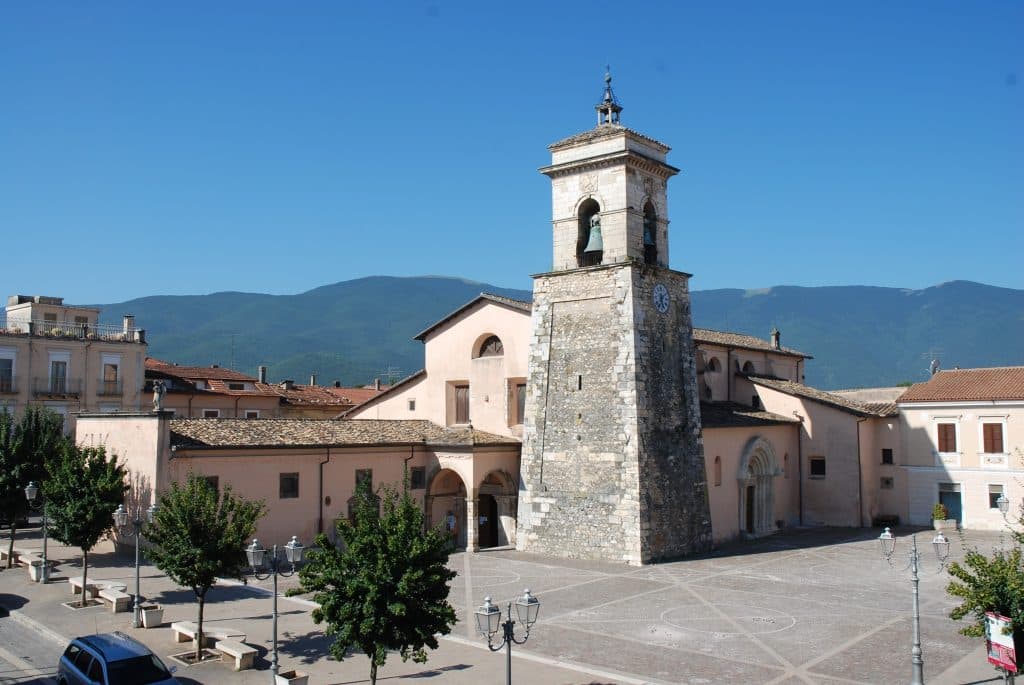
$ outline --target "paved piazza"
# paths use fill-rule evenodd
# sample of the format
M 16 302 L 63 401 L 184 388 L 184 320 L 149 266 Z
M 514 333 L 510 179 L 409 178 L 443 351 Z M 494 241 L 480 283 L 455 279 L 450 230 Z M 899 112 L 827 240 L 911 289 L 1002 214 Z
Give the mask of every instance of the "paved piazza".
M 880 557 L 877 529 L 794 530 L 758 541 L 733 545 L 707 557 L 639 568 L 569 560 L 542 559 L 508 550 L 454 555 L 451 564 L 459 573 L 450 595 L 461 621 L 455 633 L 473 640 L 471 613 L 487 594 L 503 607 L 526 587 L 542 601 L 541 618 L 526 645 L 515 649 L 554 659 L 563 659 L 629 677 L 634 682 L 694 683 L 889 683 L 909 681 L 912 595 L 909 570 L 903 570 L 910 540 L 899 530 L 893 569 Z M 926 529 L 917 535 L 922 554 L 921 596 L 922 638 L 926 676 L 932 679 L 978 647 L 979 642 L 956 634 L 963 624 L 947 618 L 953 603 L 944 590 L 950 576 L 939 572 L 930 542 L 935 532 Z M 962 558 L 965 544 L 987 548 L 998 540 L 996 535 L 971 533 L 967 541 L 952 535 L 951 559 Z

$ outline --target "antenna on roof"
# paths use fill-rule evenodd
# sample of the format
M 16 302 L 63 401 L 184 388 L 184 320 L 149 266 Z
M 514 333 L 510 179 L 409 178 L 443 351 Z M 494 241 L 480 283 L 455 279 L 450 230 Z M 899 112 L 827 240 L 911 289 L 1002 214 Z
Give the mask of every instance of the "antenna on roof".
M 941 349 L 929 349 L 931 350 L 921 354 L 922 358 L 930 359 L 929 368 L 929 375 L 933 376 L 941 369 L 941 362 L 940 358 L 943 353 Z
M 377 375 L 380 377 L 387 378 L 386 383 L 389 385 L 393 385 L 402 378 L 402 375 L 400 367 L 389 365 Z

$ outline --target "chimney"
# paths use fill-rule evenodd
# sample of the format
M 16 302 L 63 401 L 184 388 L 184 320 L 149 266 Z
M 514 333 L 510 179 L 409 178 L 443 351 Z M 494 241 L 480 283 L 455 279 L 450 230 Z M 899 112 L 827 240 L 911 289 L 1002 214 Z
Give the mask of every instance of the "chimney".
M 781 349 L 780 344 L 780 332 L 777 328 L 773 327 L 770 334 L 771 338 L 771 347 L 776 350 Z
M 126 336 L 132 333 L 135 326 L 134 316 L 131 314 L 125 314 L 123 317 L 123 332 Z
M 294 381 L 291 379 L 287 379 L 280 382 L 280 387 L 285 390 L 292 390 L 294 386 Z
M 261 364 L 258 368 L 258 382 L 265 384 L 267 381 L 267 366 Z
M 381 389 L 381 385 L 380 378 L 376 378 L 374 384 L 374 389 L 379 392 Z
M 310 375 L 309 385 L 312 387 L 317 385 L 317 376 L 315 373 Z
M 337 388 L 341 388 L 341 381 L 339 380 L 334 380 L 333 383 L 333 387 Z

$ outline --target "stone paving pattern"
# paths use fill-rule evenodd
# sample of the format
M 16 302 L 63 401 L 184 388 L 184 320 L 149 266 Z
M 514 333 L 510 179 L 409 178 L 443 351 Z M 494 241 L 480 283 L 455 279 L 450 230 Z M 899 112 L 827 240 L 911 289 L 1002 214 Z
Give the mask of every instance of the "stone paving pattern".
M 542 601 L 540 617 L 526 645 L 513 647 L 513 681 L 538 685 L 578 683 L 653 683 L 890 684 L 910 680 L 910 571 L 898 572 L 880 559 L 876 530 L 818 529 L 787 532 L 759 541 L 733 545 L 699 559 L 642 567 L 546 558 L 508 550 L 452 555 L 451 565 L 458 573 L 449 596 L 461 620 L 425 665 L 403 663 L 393 655 L 379 673 L 384 682 L 497 683 L 504 679 L 504 654 L 491 654 L 473 632 L 472 612 L 486 594 L 503 607 L 527 587 Z M 72 611 L 61 605 L 70 598 L 66 577 L 80 574 L 78 552 L 51 543 L 51 557 L 61 562 L 48 586 L 32 584 L 23 568 L 0 572 L 0 602 L 23 625 L 40 627 L 58 643 L 78 634 L 122 630 L 139 638 L 164 657 L 179 651 L 168 628 L 171 621 L 195 619 L 196 607 L 190 590 L 178 588 L 152 566 L 142 567 L 142 595 L 165 605 L 165 628 L 131 629 L 131 613 L 112 614 L 106 607 Z M 947 618 L 953 603 L 943 591 L 949 575 L 934 572 L 929 530 L 920 532 L 925 562 L 921 583 L 921 608 L 926 682 L 932 685 L 998 682 L 979 642 L 956 634 L 961 624 Z M 256 670 L 236 673 L 217 662 L 178 670 L 184 683 L 264 683 L 269 680 L 270 616 L 269 580 L 247 585 L 225 583 L 212 590 L 205 615 L 210 623 L 241 628 L 260 651 Z M 311 673 L 310 683 L 367 683 L 367 661 L 361 654 L 341 662 L 325 658 L 329 641 L 311 620 L 307 600 L 280 598 L 279 646 L 282 669 L 297 668 Z M 108 542 L 90 554 L 90 578 L 124 581 L 134 591 L 134 569 L 128 554 L 116 555 Z M 999 542 L 997 534 L 968 533 L 966 541 L 953 537 L 953 558 L 962 558 L 964 543 L 986 549 Z M 19 547 L 38 547 L 40 540 L 31 532 L 19 535 Z M 910 541 L 898 530 L 897 556 L 902 559 Z M 295 577 L 280 579 L 281 591 L 298 584 Z

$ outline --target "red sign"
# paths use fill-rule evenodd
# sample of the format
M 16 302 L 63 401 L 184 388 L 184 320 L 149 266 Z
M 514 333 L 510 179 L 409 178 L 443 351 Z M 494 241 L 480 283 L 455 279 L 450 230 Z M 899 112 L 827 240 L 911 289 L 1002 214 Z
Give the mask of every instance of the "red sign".
M 1011 619 L 992 612 L 986 612 L 986 636 L 988 659 L 990 663 L 1011 673 L 1018 673 L 1017 665 L 1016 649 Z

